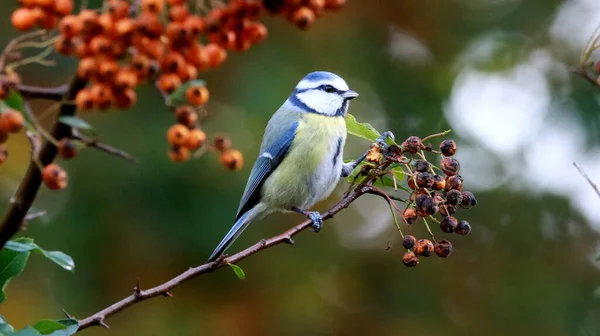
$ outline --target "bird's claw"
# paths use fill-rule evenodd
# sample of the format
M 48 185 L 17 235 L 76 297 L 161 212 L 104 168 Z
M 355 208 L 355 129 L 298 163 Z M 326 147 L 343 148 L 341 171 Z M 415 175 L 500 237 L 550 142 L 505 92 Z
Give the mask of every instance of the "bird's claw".
M 315 211 L 311 211 L 306 213 L 307 217 L 312 221 L 312 226 L 311 224 L 312 229 L 315 233 L 320 231 L 322 227 L 323 221 L 322 217 L 320 213 Z
M 376 138 L 376 143 L 377 143 L 381 145 L 385 145 L 386 143 L 386 139 L 389 138 L 393 140 L 394 142 L 395 138 L 394 134 L 390 131 L 385 131 L 377 140 Z

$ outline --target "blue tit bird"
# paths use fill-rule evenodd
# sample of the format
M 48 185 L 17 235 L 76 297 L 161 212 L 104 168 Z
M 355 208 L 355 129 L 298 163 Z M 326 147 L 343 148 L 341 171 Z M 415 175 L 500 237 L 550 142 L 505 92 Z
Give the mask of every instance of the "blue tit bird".
M 208 262 L 216 261 L 250 224 L 268 214 L 277 211 L 297 212 L 306 216 L 312 221 L 312 227 L 315 232 L 320 231 L 323 220 L 318 212 L 308 210 L 316 203 L 326 198 L 331 194 L 341 177 L 348 176 L 364 157 L 349 163 L 343 163 L 343 150 L 347 135 L 345 120 L 350 101 L 358 96 L 357 92 L 351 90 L 341 77 L 331 72 L 317 71 L 308 74 L 299 82 L 293 92 L 271 118 L 266 127 L 259 154 L 252 169 L 235 218 L 235 223 L 211 255 Z

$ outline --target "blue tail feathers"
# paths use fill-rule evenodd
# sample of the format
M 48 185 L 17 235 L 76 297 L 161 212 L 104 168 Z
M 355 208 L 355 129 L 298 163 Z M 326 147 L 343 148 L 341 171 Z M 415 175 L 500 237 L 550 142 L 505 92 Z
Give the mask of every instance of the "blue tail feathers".
M 212 262 L 218 259 L 222 255 L 247 227 L 251 221 L 249 217 L 249 212 L 247 212 L 238 219 L 230 230 L 216 248 L 210 257 L 207 261 L 207 263 Z

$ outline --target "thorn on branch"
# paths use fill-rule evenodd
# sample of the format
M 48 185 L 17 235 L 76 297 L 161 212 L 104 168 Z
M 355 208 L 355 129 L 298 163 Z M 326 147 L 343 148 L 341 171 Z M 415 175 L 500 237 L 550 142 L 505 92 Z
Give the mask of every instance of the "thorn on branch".
M 107 329 L 110 329 L 110 327 L 105 323 L 104 318 L 100 318 L 102 319 L 99 319 L 98 324 L 99 325 Z
M 62 309 L 63 312 L 66 318 L 71 319 L 75 319 L 75 317 L 71 315 L 64 309 Z
M 285 236 L 283 242 L 290 245 L 294 245 L 295 243 L 293 239 L 292 240 L 291 236 Z
M 166 292 L 165 293 L 164 291 L 163 296 L 168 297 L 173 297 L 173 294 L 168 291 Z
M 136 297 L 140 297 L 141 295 L 140 279 L 138 277 L 136 281 L 136 285 L 133 289 L 134 294 Z

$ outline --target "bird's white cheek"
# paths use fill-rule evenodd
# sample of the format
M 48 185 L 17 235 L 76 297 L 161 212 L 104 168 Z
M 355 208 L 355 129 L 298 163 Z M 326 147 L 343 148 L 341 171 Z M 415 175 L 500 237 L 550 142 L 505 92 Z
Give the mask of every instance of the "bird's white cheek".
M 338 95 L 334 93 L 328 93 L 323 91 L 317 90 L 313 90 L 305 92 L 296 95 L 299 100 L 310 108 L 320 113 L 325 114 L 334 115 L 341 106 L 344 100 Z

